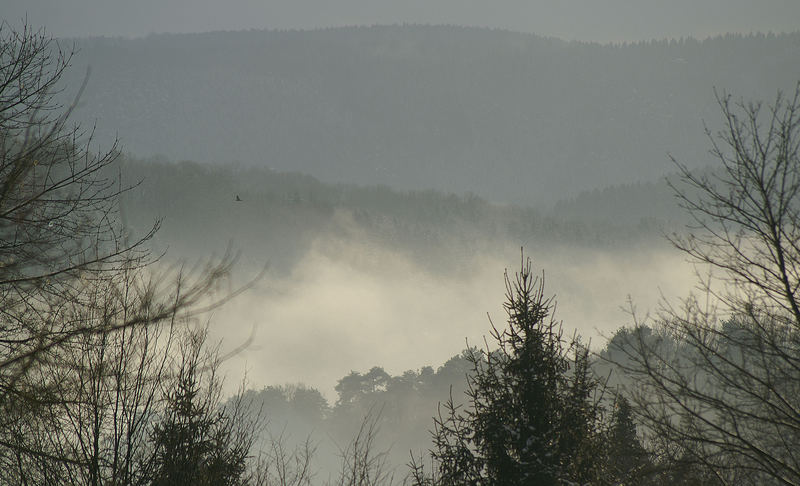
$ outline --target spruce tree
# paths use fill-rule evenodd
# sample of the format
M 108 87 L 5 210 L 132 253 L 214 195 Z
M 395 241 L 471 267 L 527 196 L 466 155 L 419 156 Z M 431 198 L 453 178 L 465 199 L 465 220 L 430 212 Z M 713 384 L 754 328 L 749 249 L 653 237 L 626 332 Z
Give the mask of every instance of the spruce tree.
M 184 351 L 184 356 L 173 389 L 166 394 L 166 406 L 162 419 L 154 425 L 152 434 L 153 450 L 148 484 L 156 486 L 235 486 L 245 483 L 248 457 L 254 440 L 255 423 L 241 415 L 241 407 L 226 411 L 220 404 L 220 384 L 215 375 L 216 363 L 211 356 L 205 360 L 201 359 L 200 352 L 205 333 L 199 333 Z
M 563 338 L 561 324 L 553 319 L 554 300 L 544 297 L 543 279 L 533 276 L 529 259 L 524 260 L 513 281 L 506 273 L 507 300 L 504 306 L 508 316 L 508 326 L 500 330 L 492 324 L 491 336 L 498 348 L 471 353 L 473 369 L 468 381 L 467 403 L 459 407 L 452 399 L 444 405 L 435 423 L 434 447 L 431 453 L 434 465 L 433 476 L 425 475 L 418 466 L 414 475 L 416 484 L 467 485 L 552 485 L 573 482 L 580 484 L 597 483 L 604 467 L 599 445 L 600 414 L 595 395 L 599 388 L 589 369 L 588 350 L 575 339 L 568 341 Z
M 607 438 L 608 471 L 615 484 L 633 485 L 638 484 L 653 484 L 653 466 L 649 455 L 640 442 L 633 416 L 633 410 L 628 400 L 623 396 L 619 396 L 615 403 Z

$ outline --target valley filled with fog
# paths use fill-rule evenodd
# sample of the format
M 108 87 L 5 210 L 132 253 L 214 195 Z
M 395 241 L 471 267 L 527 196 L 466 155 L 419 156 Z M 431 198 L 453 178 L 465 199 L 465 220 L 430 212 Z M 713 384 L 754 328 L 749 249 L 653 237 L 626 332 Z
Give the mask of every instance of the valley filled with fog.
M 300 32 L 236 32 L 86 40 L 76 64 L 93 68 L 76 117 L 96 116 L 98 144 L 119 136 L 124 147 L 123 182 L 136 186 L 122 196 L 120 210 L 131 235 L 143 234 L 157 218 L 162 226 L 149 244 L 165 257 L 158 264 L 186 266 L 231 253 L 237 255 L 234 270 L 218 291 L 224 293 L 248 284 L 253 286 L 201 320 L 224 355 L 225 392 L 232 395 L 243 383 L 266 403 L 273 433 L 285 432 L 294 447 L 310 434 L 328 462 L 372 407 L 383 408 L 381 447 L 392 448 L 392 464 L 406 463 L 409 449 L 425 450 L 437 403 L 446 399 L 449 385 L 461 390 L 464 370 L 437 384 L 419 403 L 400 406 L 392 384 L 368 385 L 351 405 L 336 388 L 350 375 L 365 376 L 376 368 L 394 379 L 429 368 L 436 371 L 471 346 L 486 348 L 491 327 L 506 322 L 504 271 L 518 272 L 522 250 L 544 277 L 546 294 L 553 297 L 566 336 L 577 336 L 599 353 L 620 329 L 657 318 L 663 304 L 677 306 L 698 288 L 697 268 L 666 239 L 690 222 L 668 182 L 681 187 L 670 155 L 702 171 L 711 160 L 703 125 L 720 120 L 713 90 L 731 90 L 739 96 L 767 96 L 795 81 L 800 58 L 798 34 L 774 36 L 729 36 L 697 41 L 658 41 L 619 46 L 573 43 L 508 32 L 451 27 L 393 26 Z M 292 403 L 297 386 L 320 394 L 326 405 Z M 314 426 L 291 410 L 311 406 L 323 419 Z M 417 424 L 403 433 L 402 415 L 413 408 Z M 333 460 L 322 471 L 336 469 Z
M 619 484 L 700 484 L 717 474 L 755 483 L 788 467 L 800 484 L 800 468 L 791 446 L 797 426 L 775 448 L 796 463 L 753 467 L 735 447 L 716 458 L 719 429 L 712 416 L 731 392 L 734 412 L 751 421 L 751 390 L 764 388 L 754 407 L 796 390 L 798 294 L 797 169 L 800 98 L 800 31 L 788 32 L 778 6 L 769 10 L 775 31 L 743 28 L 754 7 L 739 5 L 729 20 L 712 21 L 720 2 L 709 2 L 693 16 L 686 1 L 666 13 L 613 0 L 615 7 L 598 13 L 596 30 L 576 5 L 550 7 L 548 21 L 514 18 L 510 9 L 492 16 L 482 8 L 456 15 L 434 15 L 416 2 L 319 12 L 309 3 L 275 6 L 274 28 L 251 27 L 243 13 L 265 14 L 256 6 L 217 13 L 217 23 L 190 16 L 171 23 L 184 4 L 172 2 L 155 23 L 142 23 L 132 7 L 129 26 L 91 27 L 64 12 L 55 40 L 25 17 L 20 28 L 4 17 L 0 37 L 0 246 L 0 416 L 0 470 L 9 463 L 30 483 L 46 478 L 117 478 L 118 471 L 86 451 L 129 440 L 124 484 L 166 484 L 172 427 L 194 427 L 194 412 L 216 430 L 217 452 L 235 454 L 237 485 L 272 485 L 278 474 L 281 485 L 329 484 L 451 486 L 443 477 L 467 455 L 476 478 L 490 469 L 481 448 L 503 433 L 503 458 L 520 459 L 536 443 L 544 452 L 518 467 L 521 471 L 559 451 L 558 481 L 591 476 Z M 711 432 L 686 432 L 673 417 L 712 423 Z M 59 15 L 33 1 L 30 12 L 45 17 Z M 651 21 L 635 28 L 620 12 Z M 350 481 L 361 467 L 370 480 Z M 773 367 L 789 373 L 772 383 Z
M 82 40 L 70 76 L 77 85 L 85 67 L 92 68 L 74 118 L 97 125 L 95 143 L 106 146 L 117 136 L 126 155 L 124 182 L 139 185 L 123 196 L 122 214 L 131 234 L 143 234 L 157 218 L 164 218 L 152 244 L 170 262 L 193 262 L 229 251 L 239 254 L 231 289 L 265 266 L 268 270 L 252 289 L 214 313 L 212 328 L 232 349 L 252 337 L 253 343 L 225 366 L 245 368 L 255 385 L 301 382 L 322 389 L 331 401 L 336 380 L 350 371 L 382 366 L 395 372 L 443 362 L 469 343 L 479 345 L 489 329 L 488 315 L 503 322 L 504 270 L 518 266 L 521 247 L 546 276 L 547 291 L 558 298 L 558 314 L 568 332 L 577 332 L 599 349 L 616 329 L 630 324 L 628 295 L 640 314 L 657 313 L 659 298 L 686 298 L 695 288 L 695 269 L 665 239 L 689 222 L 666 181 L 678 170 L 670 158 L 700 170 L 712 161 L 703 127 L 720 121 L 714 92 L 765 98 L 790 87 L 800 73 L 800 39 L 796 34 L 744 35 L 612 45 L 572 42 L 504 31 L 446 26 L 411 25 L 343 28 L 311 31 L 263 31 L 154 35 L 139 39 L 95 38 Z
M 125 159 L 122 165 L 125 183 L 139 182 L 121 197 L 120 214 L 132 237 L 143 234 L 156 219 L 161 226 L 149 244 L 162 257 L 155 268 L 192 271 L 199 263 L 235 253 L 234 271 L 218 284 L 215 295 L 225 295 L 247 285 L 246 291 L 197 320 L 193 326 L 208 326 L 210 342 L 219 343 L 226 394 L 234 394 L 243 384 L 264 408 L 272 434 L 285 436 L 286 447 L 298 447 L 310 436 L 318 450 L 316 463 L 323 475 L 336 471 L 338 448 L 347 443 L 366 415 L 379 411 L 381 431 L 375 447 L 387 451 L 394 468 L 409 461 L 409 450 L 427 451 L 432 416 L 452 385 L 458 400 L 469 368 L 460 356 L 469 347 L 489 348 L 491 325 L 506 322 L 504 272 L 517 273 L 523 257 L 533 259 L 536 275 L 543 275 L 546 295 L 556 298 L 555 318 L 562 321 L 565 336 L 578 336 L 597 353 L 620 328 L 633 326 L 632 307 L 640 320 L 657 317 L 663 301 L 675 304 L 697 289 L 696 269 L 665 237 L 686 223 L 665 180 L 617 186 L 587 192 L 542 209 L 490 202 L 471 194 L 461 195 L 432 191 L 398 191 L 388 187 L 324 183 L 311 176 L 240 165 L 219 165 L 151 159 Z M 351 399 L 340 388 L 353 375 L 359 378 Z M 407 382 L 409 373 L 423 381 L 422 386 Z M 377 371 L 377 384 L 361 379 Z M 398 391 L 412 385 L 414 393 Z
M 628 297 L 642 315 L 657 312 L 660 298 L 684 298 L 695 288 L 695 268 L 665 238 L 684 222 L 665 182 L 628 185 L 590 192 L 544 211 L 489 202 L 476 197 L 433 192 L 399 192 L 389 188 L 324 184 L 311 177 L 253 168 L 132 160 L 123 165 L 130 180 L 142 182 L 123 196 L 121 211 L 133 236 L 161 217 L 161 227 L 151 243 L 166 266 L 182 264 L 189 270 L 193 263 L 229 252 L 237 253 L 237 263 L 223 291 L 238 288 L 265 269 L 250 289 L 213 313 L 210 333 L 225 340 L 223 348 L 233 349 L 252 338 L 252 342 L 225 365 L 235 376 L 244 369 L 253 386 L 301 382 L 322 390 L 332 401 L 335 382 L 352 370 L 363 371 L 378 365 L 396 373 L 442 363 L 469 345 L 481 345 L 490 328 L 488 317 L 503 322 L 504 270 L 517 271 L 522 251 L 546 277 L 546 291 L 557 299 L 559 316 L 569 333 L 576 332 L 599 348 L 617 328 L 632 324 Z
M 359 242 L 317 240 L 290 275 L 279 279 L 268 274 L 254 289 L 213 314 L 212 336 L 223 338 L 226 346 L 234 347 L 252 337 L 252 343 L 225 366 L 233 375 L 244 369 L 252 385 L 304 383 L 322 391 L 334 401 L 333 385 L 350 371 L 366 371 L 378 365 L 395 374 L 429 365 L 437 367 L 469 345 L 481 346 L 491 327 L 487 315 L 500 324 L 505 320 L 503 270 L 516 271 L 520 249 L 508 243 L 494 255 L 464 256 L 459 271 L 442 275 L 408 257 L 386 249 L 365 247 Z M 547 291 L 558 298 L 557 316 L 568 333 L 576 332 L 599 347 L 620 327 L 634 324 L 627 312 L 629 295 L 641 315 L 657 312 L 660 296 L 674 299 L 686 297 L 695 285 L 693 269 L 683 256 L 660 245 L 634 253 L 611 253 L 565 245 L 557 250 L 538 249 L 535 245 L 526 247 L 526 252 L 545 273 Z

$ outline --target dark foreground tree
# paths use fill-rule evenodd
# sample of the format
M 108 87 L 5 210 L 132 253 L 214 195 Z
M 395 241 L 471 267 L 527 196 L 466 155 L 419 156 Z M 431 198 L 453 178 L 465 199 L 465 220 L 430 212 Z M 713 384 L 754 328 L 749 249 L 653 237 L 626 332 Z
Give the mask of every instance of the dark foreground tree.
M 242 394 L 228 402 L 228 407 L 223 408 L 221 401 L 221 382 L 216 373 L 219 362 L 216 354 L 208 352 L 204 346 L 206 335 L 205 331 L 188 334 L 188 338 L 183 346 L 175 380 L 163 380 L 165 403 L 160 418 L 154 425 L 151 436 L 153 452 L 147 464 L 141 466 L 147 470 L 147 484 L 154 486 L 235 486 L 245 484 L 248 461 L 256 435 L 259 431 L 259 415 L 251 413 L 242 401 Z
M 610 484 L 630 485 L 643 484 L 655 484 L 655 476 L 650 454 L 643 446 L 640 440 L 631 405 L 625 397 L 619 396 L 614 405 L 614 409 L 606 435 L 604 451 L 606 455 L 606 471 L 604 476 Z
M 542 280 L 532 275 L 530 261 L 526 260 L 513 280 L 506 274 L 508 327 L 501 329 L 492 326 L 491 335 L 498 347 L 494 350 L 476 351 L 470 356 L 474 368 L 468 379 L 467 404 L 457 406 L 452 399 L 443 406 L 435 422 L 434 447 L 432 451 L 433 471 L 427 475 L 419 465 L 415 465 L 414 478 L 415 484 L 460 485 L 542 485 L 599 483 L 603 471 L 598 382 L 589 369 L 588 350 L 575 339 L 566 342 L 562 335 L 561 325 L 553 319 L 554 302 L 544 297 Z
M 151 260 L 145 243 L 158 228 L 158 223 L 137 238 L 128 235 L 119 218 L 118 204 L 120 195 L 128 189 L 122 183 L 117 164 L 118 154 L 116 143 L 106 150 L 99 150 L 92 141 L 91 132 L 68 122 L 73 106 L 61 106 L 54 97 L 64 89 L 60 78 L 69 67 L 74 49 L 65 49 L 42 30 L 33 30 L 27 24 L 17 31 L 3 21 L 0 25 L 0 399 L 13 393 L 13 384 L 48 350 L 62 345 L 74 336 L 108 331 L 106 322 L 98 328 L 97 322 L 68 322 L 58 317 L 60 307 L 81 301 L 86 288 L 92 288 L 92 283 L 146 266 Z M 173 287 L 163 285 L 160 292 L 142 288 L 143 293 L 150 293 L 148 315 L 129 312 L 126 319 L 114 322 L 116 328 L 168 319 L 174 309 L 187 309 L 207 295 L 218 277 L 227 272 L 231 263 L 226 259 L 218 265 L 208 265 L 191 285 L 184 276 L 177 278 Z M 173 292 L 179 284 L 181 292 Z
M 709 135 L 719 166 L 709 173 L 697 173 L 678 163 L 682 182 L 675 187 L 679 199 L 695 222 L 688 234 L 672 238 L 674 245 L 716 273 L 716 280 L 703 281 L 707 298 L 686 300 L 680 308 L 667 307 L 656 326 L 659 333 L 675 345 L 654 345 L 643 327 L 632 330 L 618 344 L 625 357 L 619 364 L 635 383 L 631 396 L 638 416 L 652 437 L 662 440 L 669 459 L 702 471 L 703 481 L 725 484 L 800 484 L 800 259 L 800 83 L 790 98 L 779 94 L 772 106 L 733 101 L 730 95 L 717 96 L 726 124 L 721 132 Z
M 45 484 L 74 483 L 101 484 L 101 470 L 117 470 L 119 456 L 100 457 L 100 451 L 124 452 L 122 444 L 143 431 L 138 406 L 147 406 L 148 382 L 158 377 L 136 375 L 147 368 L 134 364 L 135 358 L 155 359 L 152 353 L 140 356 L 135 344 L 124 350 L 124 342 L 144 328 L 176 322 L 202 310 L 216 281 L 230 269 L 229 259 L 201 270 L 191 281 L 181 272 L 153 279 L 144 268 L 150 260 L 143 244 L 157 228 L 157 224 L 138 239 L 129 237 L 116 214 L 119 194 L 124 191 L 116 166 L 117 152 L 115 145 L 103 152 L 93 145 L 90 133 L 68 123 L 72 106 L 61 106 L 54 100 L 73 51 L 63 48 L 43 32 L 25 25 L 17 31 L 4 22 L 0 26 L 0 472 L 7 474 L 0 482 Z M 127 433 L 112 417 L 136 423 Z M 105 441 L 114 439 L 109 423 L 119 440 L 111 446 Z M 107 414 L 114 406 L 119 413 Z

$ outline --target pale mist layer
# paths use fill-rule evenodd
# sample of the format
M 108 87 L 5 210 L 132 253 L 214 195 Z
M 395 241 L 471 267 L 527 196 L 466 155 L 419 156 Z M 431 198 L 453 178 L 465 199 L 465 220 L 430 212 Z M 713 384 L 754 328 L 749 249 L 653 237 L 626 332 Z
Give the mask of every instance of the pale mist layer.
M 248 386 L 257 389 L 267 385 L 303 383 L 321 390 L 332 404 L 336 398 L 333 388 L 338 380 L 352 371 L 364 372 L 377 365 L 394 375 L 426 365 L 438 366 L 465 348 L 466 344 L 482 346 L 490 327 L 487 312 L 499 327 L 505 322 L 503 270 L 515 271 L 520 261 L 520 244 L 512 242 L 497 246 L 495 253 L 467 256 L 456 270 L 443 275 L 421 265 L 413 256 L 348 240 L 327 238 L 316 241 L 287 277 L 268 275 L 251 290 L 215 313 L 211 326 L 213 338 L 223 339 L 223 349 L 232 349 L 252 336 L 252 343 L 225 363 L 230 391 L 240 384 L 238 378 L 246 371 Z M 576 332 L 596 348 L 605 345 L 605 337 L 633 320 L 623 309 L 631 297 L 640 316 L 657 309 L 661 296 L 673 301 L 688 295 L 695 285 L 694 271 L 683 255 L 664 244 L 623 253 L 566 246 L 548 248 L 526 245 L 525 254 L 533 258 L 535 268 L 545 270 L 546 294 L 557 296 L 557 318 L 563 321 L 565 334 Z

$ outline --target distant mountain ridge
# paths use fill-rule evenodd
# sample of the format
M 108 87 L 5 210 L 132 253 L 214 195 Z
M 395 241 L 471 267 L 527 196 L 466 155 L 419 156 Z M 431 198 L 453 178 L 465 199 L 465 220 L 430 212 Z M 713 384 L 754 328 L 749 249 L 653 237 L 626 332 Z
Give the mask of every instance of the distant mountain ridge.
M 708 162 L 703 119 L 713 128 L 719 120 L 713 87 L 750 99 L 773 99 L 778 89 L 789 90 L 800 77 L 800 34 L 727 36 L 701 41 L 691 39 L 612 46 L 571 42 L 490 29 L 410 25 L 325 29 L 312 31 L 254 31 L 156 35 L 134 40 L 98 38 L 80 40 L 69 87 L 78 86 L 86 65 L 92 72 L 75 119 L 97 125 L 96 139 L 106 142 L 118 133 L 125 150 L 137 156 L 164 155 L 169 158 L 253 165 L 307 173 L 324 181 L 387 185 L 404 190 L 434 189 L 462 193 L 469 191 L 493 201 L 545 205 L 598 187 L 653 179 L 673 169 L 666 156 L 669 151 L 691 166 Z
M 55 9 L 53 0 L 26 0 L 15 2 L 4 2 L 2 14 L 10 21 L 26 17 L 58 36 L 114 35 L 140 37 L 153 32 L 205 32 L 213 30 L 279 29 L 310 29 L 359 25 L 410 24 L 442 24 L 491 27 L 558 37 L 566 39 L 613 42 L 694 36 L 700 38 L 731 32 L 789 32 L 798 30 L 799 2 L 784 0 L 674 0 L 668 1 L 618 0 L 573 0 L 560 2 L 551 0 L 421 0 L 263 0 L 234 0 L 198 4 L 197 0 L 142 0 L 109 4 L 108 0 L 60 0 Z

